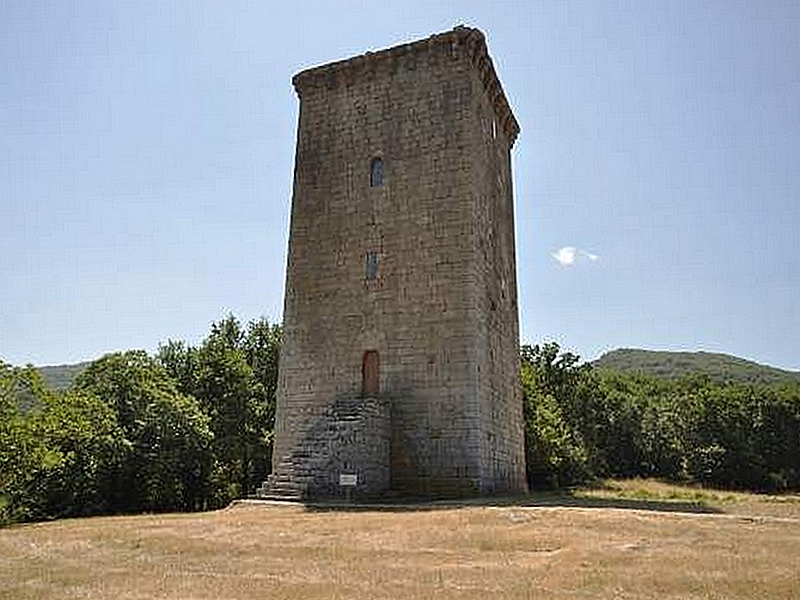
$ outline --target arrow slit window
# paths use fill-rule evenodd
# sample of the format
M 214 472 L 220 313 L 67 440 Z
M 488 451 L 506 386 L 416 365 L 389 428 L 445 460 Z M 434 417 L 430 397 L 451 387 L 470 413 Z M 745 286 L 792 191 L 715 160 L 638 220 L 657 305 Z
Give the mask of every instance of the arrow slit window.
M 378 273 L 379 259 L 377 251 L 367 251 L 365 260 L 366 280 L 373 280 L 377 279 Z
M 383 164 L 381 158 L 375 158 L 371 161 L 370 170 L 370 187 L 381 187 L 383 184 Z

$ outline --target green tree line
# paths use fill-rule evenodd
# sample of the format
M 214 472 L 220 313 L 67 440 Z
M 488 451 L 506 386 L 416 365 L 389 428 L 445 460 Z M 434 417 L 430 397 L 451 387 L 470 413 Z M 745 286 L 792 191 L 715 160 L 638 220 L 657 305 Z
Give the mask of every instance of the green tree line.
M 207 337 L 196 348 L 174 340 L 162 345 L 155 357 L 137 350 L 106 355 L 90 364 L 67 390 L 59 392 L 48 389 L 34 367 L 13 367 L 0 362 L 0 523 L 61 517 L 130 512 L 209 509 L 226 505 L 232 499 L 249 493 L 267 476 L 271 455 L 275 389 L 281 328 L 262 319 L 243 326 L 232 316 L 213 324 Z
M 591 364 L 581 364 L 578 356 L 561 350 L 555 343 L 521 347 L 528 475 L 532 488 L 568 486 L 601 477 L 651 477 L 730 488 L 769 491 L 800 490 L 800 385 L 796 382 L 769 384 L 713 380 L 702 373 L 674 379 L 661 379 L 638 374 L 625 374 L 611 370 L 595 370 Z
M 252 492 L 266 477 L 270 468 L 278 362 L 282 329 L 262 319 L 243 325 L 232 316 L 213 324 L 206 338 L 197 347 L 170 340 L 153 356 L 138 350 L 107 355 L 89 364 L 66 391 L 49 390 L 34 367 L 13 367 L 0 362 L 0 523 L 70 516 L 148 511 L 199 510 L 216 508 Z M 669 380 L 593 368 L 554 344 L 520 348 L 528 474 L 532 489 L 565 487 L 604 477 L 654 477 L 734 488 L 776 491 L 800 489 L 800 384 L 773 385 L 714 381 L 701 375 Z

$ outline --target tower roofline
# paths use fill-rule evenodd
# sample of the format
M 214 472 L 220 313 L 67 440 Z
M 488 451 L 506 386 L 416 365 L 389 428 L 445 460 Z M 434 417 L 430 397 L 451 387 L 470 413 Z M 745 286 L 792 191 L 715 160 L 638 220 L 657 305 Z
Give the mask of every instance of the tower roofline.
M 299 97 L 306 89 L 318 87 L 335 88 L 374 72 L 388 64 L 413 55 L 424 55 L 435 49 L 440 50 L 444 47 L 449 47 L 454 54 L 457 49 L 464 48 L 472 63 L 477 69 L 484 87 L 493 105 L 499 124 L 505 132 L 512 147 L 520 131 L 519 124 L 511 109 L 488 52 L 484 34 L 477 28 L 458 26 L 449 31 L 433 35 L 424 39 L 399 45 L 375 52 L 368 52 L 351 58 L 333 62 L 301 71 L 293 77 L 292 82 Z

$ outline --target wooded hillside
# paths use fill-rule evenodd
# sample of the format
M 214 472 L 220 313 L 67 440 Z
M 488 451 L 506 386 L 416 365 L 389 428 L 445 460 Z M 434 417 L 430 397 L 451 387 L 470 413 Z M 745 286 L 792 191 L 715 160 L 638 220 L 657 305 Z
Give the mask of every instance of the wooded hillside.
M 611 370 L 623 373 L 640 374 L 670 379 L 675 379 L 693 375 L 705 376 L 717 382 L 739 382 L 773 384 L 800 382 L 800 372 L 787 371 L 726 354 L 703 352 L 676 352 L 635 349 L 616 349 L 605 354 L 591 364 L 598 370 Z
M 89 362 L 80 362 L 82 363 L 47 366 L 37 367 L 44 380 L 47 387 L 55 391 L 68 389 L 73 384 L 75 380 L 91 363 Z

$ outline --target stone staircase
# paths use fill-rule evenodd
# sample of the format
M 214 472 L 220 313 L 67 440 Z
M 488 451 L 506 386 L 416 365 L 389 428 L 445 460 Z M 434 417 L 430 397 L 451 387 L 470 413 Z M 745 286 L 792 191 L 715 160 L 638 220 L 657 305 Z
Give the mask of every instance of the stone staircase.
M 257 498 L 278 500 L 299 501 L 307 497 L 312 486 L 314 476 L 307 467 L 307 456 L 301 455 L 287 457 L 282 460 L 274 472 L 269 475 L 267 480 L 257 489 L 255 494 Z
M 341 400 L 329 406 L 293 451 L 283 457 L 268 478 L 256 491 L 256 498 L 299 501 L 315 497 L 341 496 L 344 492 L 339 485 L 339 475 L 343 472 L 357 473 L 359 477 L 359 492 L 368 492 L 383 478 L 386 482 L 377 486 L 388 487 L 389 478 L 388 463 L 389 425 L 388 406 L 373 398 Z M 369 462 L 383 442 L 385 457 L 377 465 Z

